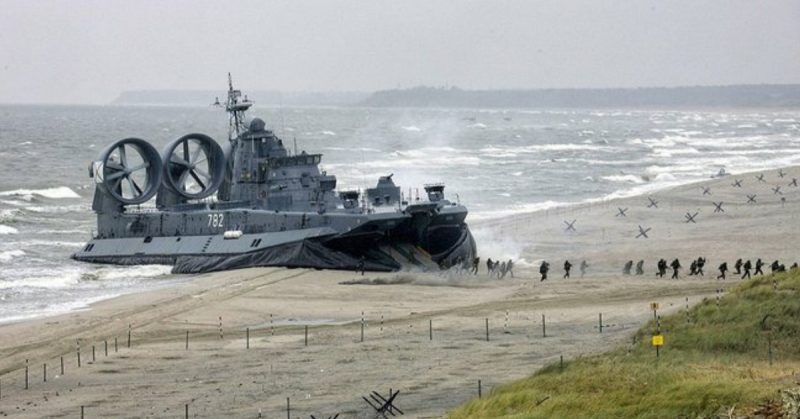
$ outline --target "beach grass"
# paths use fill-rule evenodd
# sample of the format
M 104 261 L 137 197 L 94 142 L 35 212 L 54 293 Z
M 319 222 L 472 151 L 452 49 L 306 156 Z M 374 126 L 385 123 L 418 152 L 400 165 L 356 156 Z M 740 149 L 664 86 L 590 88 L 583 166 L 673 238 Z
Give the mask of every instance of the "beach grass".
M 759 277 L 742 283 L 717 300 L 710 297 L 687 311 L 683 310 L 659 320 L 664 343 L 657 358 L 650 339 L 658 327 L 653 319 L 638 331 L 630 344 L 609 353 L 564 361 L 563 367 L 558 363 L 547 366 L 528 378 L 497 387 L 482 399 L 473 399 L 450 413 L 449 418 L 520 418 L 587 417 L 598 418 L 733 417 L 752 414 L 759 409 L 772 408 L 780 404 L 779 390 L 798 387 L 800 368 L 800 271 Z

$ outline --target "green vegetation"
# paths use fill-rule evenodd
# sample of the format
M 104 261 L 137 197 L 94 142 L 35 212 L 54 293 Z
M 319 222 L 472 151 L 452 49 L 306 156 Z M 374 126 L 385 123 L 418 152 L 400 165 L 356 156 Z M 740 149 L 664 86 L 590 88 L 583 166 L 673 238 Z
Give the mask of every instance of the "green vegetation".
M 800 368 L 800 273 L 796 271 L 755 279 L 742 284 L 723 297 L 717 307 L 716 299 L 709 299 L 689 310 L 690 324 L 686 320 L 686 312 L 682 311 L 660 320 L 665 343 L 658 360 L 650 341 L 656 325 L 652 320 L 636 334 L 636 344 L 605 354 L 565 361 L 563 371 L 558 364 L 545 367 L 531 377 L 496 388 L 487 398 L 473 400 L 451 412 L 450 418 L 540 418 L 569 417 L 619 418 L 624 417 L 657 418 L 730 416 L 751 415 L 758 410 L 764 413 L 780 404 L 779 390 L 796 387 L 798 379 L 795 374 Z M 773 363 L 769 362 L 769 341 L 771 340 Z

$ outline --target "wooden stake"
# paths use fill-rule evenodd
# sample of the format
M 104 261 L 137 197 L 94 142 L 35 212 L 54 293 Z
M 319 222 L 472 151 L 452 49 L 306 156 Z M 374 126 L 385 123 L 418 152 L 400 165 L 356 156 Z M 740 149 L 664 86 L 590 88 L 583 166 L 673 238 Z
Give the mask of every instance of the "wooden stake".
M 130 323 L 128 328 L 127 343 L 127 347 L 130 348 L 131 346 L 131 325 Z
M 60 358 L 60 372 L 63 377 L 64 374 L 64 359 L 62 355 Z
M 479 399 L 482 398 L 482 384 L 480 378 L 478 381 L 478 393 Z
M 108 341 L 106 340 L 104 340 L 104 356 L 107 357 L 108 355 Z
M 286 400 L 287 404 L 287 419 L 291 419 L 291 412 L 290 403 L 290 399 L 288 396 Z
M 114 339 L 114 351 L 115 353 L 118 352 L 118 340 L 116 336 Z
M 249 349 L 250 347 L 250 338 L 249 327 L 247 327 L 246 330 L 246 349 Z
M 29 388 L 29 382 L 28 373 L 29 369 L 28 365 L 28 361 L 26 358 L 25 375 L 25 390 L 28 390 Z
M 185 350 L 188 350 L 189 346 L 189 332 L 187 329 L 185 339 Z
M 432 330 L 432 319 L 429 319 L 429 340 L 433 341 L 432 340 L 433 335 Z
M 304 332 L 304 344 L 307 348 L 308 344 L 308 325 L 305 325 Z
M 489 319 L 487 318 L 485 318 L 485 328 L 486 340 L 487 342 L 490 340 L 489 335 Z
M 542 336 L 543 338 L 546 337 L 546 321 L 545 316 L 546 315 L 542 314 Z
M 47 382 L 47 365 L 45 362 L 43 365 L 43 382 Z
M 602 333 L 603 329 L 602 313 L 599 313 L 599 333 Z

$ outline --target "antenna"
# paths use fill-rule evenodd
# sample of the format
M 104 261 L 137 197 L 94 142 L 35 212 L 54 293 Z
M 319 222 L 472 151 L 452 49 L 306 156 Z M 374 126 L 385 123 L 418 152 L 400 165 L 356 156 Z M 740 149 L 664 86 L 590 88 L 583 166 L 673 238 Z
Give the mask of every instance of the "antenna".
M 225 107 L 227 112 L 229 113 L 229 141 L 233 142 L 241 133 L 247 129 L 245 125 L 245 112 L 254 104 L 245 96 L 243 101 L 239 99 L 242 95 L 241 91 L 233 88 L 231 73 L 229 71 L 228 76 L 229 88 L 228 95 Z

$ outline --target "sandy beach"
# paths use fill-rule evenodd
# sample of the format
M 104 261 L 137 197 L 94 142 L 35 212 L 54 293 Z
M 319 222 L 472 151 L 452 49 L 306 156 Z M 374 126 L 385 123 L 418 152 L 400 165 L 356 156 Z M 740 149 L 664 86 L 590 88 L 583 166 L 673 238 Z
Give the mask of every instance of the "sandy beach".
M 628 344 L 634 331 L 653 316 L 649 303 L 658 302 L 662 313 L 678 311 L 739 283 L 741 279 L 715 280 L 719 263 L 760 257 L 768 264 L 777 259 L 788 266 L 800 259 L 796 246 L 800 235 L 795 215 L 800 201 L 800 188 L 789 184 L 800 175 L 800 167 L 764 172 L 763 182 L 755 177 L 761 173 L 734 175 L 653 193 L 657 206 L 649 207 L 648 196 L 631 197 L 477 223 L 472 226 L 487 243 L 477 242 L 481 259 L 480 275 L 401 273 L 355 275 L 351 272 L 271 268 L 250 269 L 201 275 L 179 286 L 102 301 L 84 311 L 0 326 L 0 417 L 79 417 L 83 405 L 87 417 L 183 417 L 186 404 L 192 417 L 285 417 L 289 398 L 292 417 L 372 417 L 372 409 L 360 398 L 375 390 L 386 396 L 391 389 L 400 391 L 395 404 L 409 417 L 439 417 L 458 404 L 478 395 L 478 380 L 485 395 L 496 385 L 526 376 L 547 364 Z M 500 247 L 514 248 L 526 262 L 516 265 L 514 279 L 497 280 L 487 277 L 484 260 Z M 655 279 L 655 262 L 662 257 L 668 261 L 678 257 L 684 267 L 679 280 Z M 645 260 L 645 276 L 622 276 L 622 266 L 627 260 Z M 687 277 L 689 262 L 700 255 L 708 260 L 703 277 Z M 536 266 L 545 259 L 553 266 L 549 280 L 541 283 Z M 574 264 L 571 279 L 561 279 L 565 258 Z M 586 276 L 581 279 L 578 267 L 582 259 L 590 263 Z M 647 231 L 647 237 L 637 237 L 640 226 Z M 713 212 L 721 201 L 724 212 Z M 28 367 L 28 390 L 25 381 L 26 359 Z M 77 365 L 79 343 L 81 366 Z M 365 283 L 343 285 L 354 280 Z

